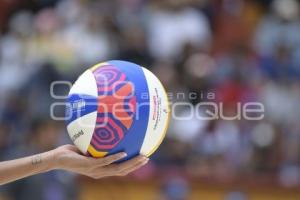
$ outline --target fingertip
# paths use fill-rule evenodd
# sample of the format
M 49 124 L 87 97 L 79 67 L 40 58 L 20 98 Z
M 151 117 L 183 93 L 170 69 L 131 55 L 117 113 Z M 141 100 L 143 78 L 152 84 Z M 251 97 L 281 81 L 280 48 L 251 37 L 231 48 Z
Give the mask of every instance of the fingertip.
M 127 153 L 126 152 L 122 152 L 120 153 L 119 153 L 121 158 L 123 158 L 127 156 Z
M 149 158 L 145 156 L 140 156 L 139 159 L 139 163 L 140 161 L 141 165 L 143 165 L 149 162 Z
M 138 163 L 136 169 L 137 167 L 137 169 L 142 167 L 146 165 L 149 161 L 149 159 L 144 159 L 146 160 L 141 161 Z
M 140 158 L 144 158 L 142 159 L 148 158 L 144 155 L 140 154 L 136 157 Z
M 140 157 L 143 161 L 148 162 L 149 160 L 150 159 L 146 156 L 142 155 Z
M 149 162 L 149 158 L 147 158 L 143 161 L 143 165 L 145 165 Z

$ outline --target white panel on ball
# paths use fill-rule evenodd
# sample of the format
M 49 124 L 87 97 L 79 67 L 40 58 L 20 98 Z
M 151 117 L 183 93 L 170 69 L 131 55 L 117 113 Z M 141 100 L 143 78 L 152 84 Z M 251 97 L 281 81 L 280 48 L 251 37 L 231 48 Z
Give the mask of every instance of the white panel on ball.
M 149 117 L 148 125 L 144 140 L 140 152 L 142 155 L 149 156 L 155 151 L 162 142 L 165 136 L 167 129 L 170 116 L 169 117 L 170 112 L 168 99 L 165 91 L 161 83 L 155 75 L 147 69 L 143 68 L 144 73 L 147 80 L 149 92 L 149 100 L 150 104 Z
M 97 113 L 97 111 L 90 113 L 81 117 L 70 123 L 67 127 L 68 132 L 71 139 L 74 143 L 81 151 L 81 152 L 86 153 L 88 148 L 90 144 L 91 139 L 93 135 L 96 123 Z
M 97 88 L 97 84 L 94 76 L 91 70 L 86 70 L 77 80 L 72 87 L 69 93 L 69 95 L 74 94 L 90 95 L 96 97 L 98 96 Z

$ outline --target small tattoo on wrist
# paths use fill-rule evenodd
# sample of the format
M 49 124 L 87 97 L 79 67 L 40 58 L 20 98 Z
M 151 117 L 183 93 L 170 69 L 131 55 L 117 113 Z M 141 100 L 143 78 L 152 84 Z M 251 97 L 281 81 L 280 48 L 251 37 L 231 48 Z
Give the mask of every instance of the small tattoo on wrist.
M 42 163 L 42 159 L 41 155 L 37 155 L 35 156 L 31 159 L 32 166 L 33 165 L 37 165 L 41 163 Z

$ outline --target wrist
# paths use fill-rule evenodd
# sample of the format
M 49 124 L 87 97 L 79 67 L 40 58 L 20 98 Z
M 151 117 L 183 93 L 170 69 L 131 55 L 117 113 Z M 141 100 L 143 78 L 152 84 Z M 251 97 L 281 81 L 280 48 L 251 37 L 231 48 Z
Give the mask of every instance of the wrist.
M 52 170 L 57 169 L 63 169 L 63 166 L 62 161 L 65 154 L 61 149 L 61 147 L 59 147 L 50 151 L 51 156 L 50 156 L 52 161 L 51 162 L 51 166 Z
M 60 153 L 59 153 L 57 148 L 55 149 L 54 149 L 50 151 L 49 152 L 49 156 L 51 161 L 50 163 L 50 167 L 52 170 L 57 169 L 61 168 L 60 167 L 59 165 L 59 161 Z
M 54 170 L 59 168 L 57 159 L 57 155 L 58 155 L 56 151 L 56 149 L 52 150 L 51 150 L 45 153 L 46 167 L 46 171 L 49 171 Z

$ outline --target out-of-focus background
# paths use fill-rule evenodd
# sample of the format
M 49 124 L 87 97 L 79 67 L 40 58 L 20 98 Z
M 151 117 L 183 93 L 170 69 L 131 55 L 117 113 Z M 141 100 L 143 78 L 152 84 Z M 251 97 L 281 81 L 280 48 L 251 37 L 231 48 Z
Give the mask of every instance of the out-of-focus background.
M 11 159 L 49 150 L 66 143 L 71 143 L 66 132 L 64 122 L 50 119 L 50 105 L 55 102 L 65 102 L 50 96 L 50 85 L 54 80 L 74 81 L 80 73 L 95 63 L 111 59 L 122 59 L 138 63 L 148 68 L 158 76 L 171 94 L 181 93 L 186 95 L 172 95 L 171 102 L 190 102 L 194 105 L 207 99 L 207 92 L 216 94 L 215 101 L 224 103 L 224 112 L 229 116 L 235 113 L 237 103 L 260 102 L 265 105 L 265 118 L 258 121 L 242 120 L 200 120 L 196 118 L 185 120 L 177 120 L 173 119 L 165 141 L 147 166 L 126 178 L 110 178 L 97 181 L 60 171 L 55 171 L 32 177 L 0 187 L 0 200 L 92 200 L 96 199 L 127 200 L 300 200 L 300 12 L 299 1 L 293 0 L 122 0 L 101 1 L 81 0 L 0 0 L 0 161 Z M 188 106 L 175 109 L 177 116 L 186 117 L 190 113 Z M 66 95 L 68 88 L 61 84 L 54 88 L 55 95 Z M 63 108 L 56 108 L 57 115 L 61 114 Z

